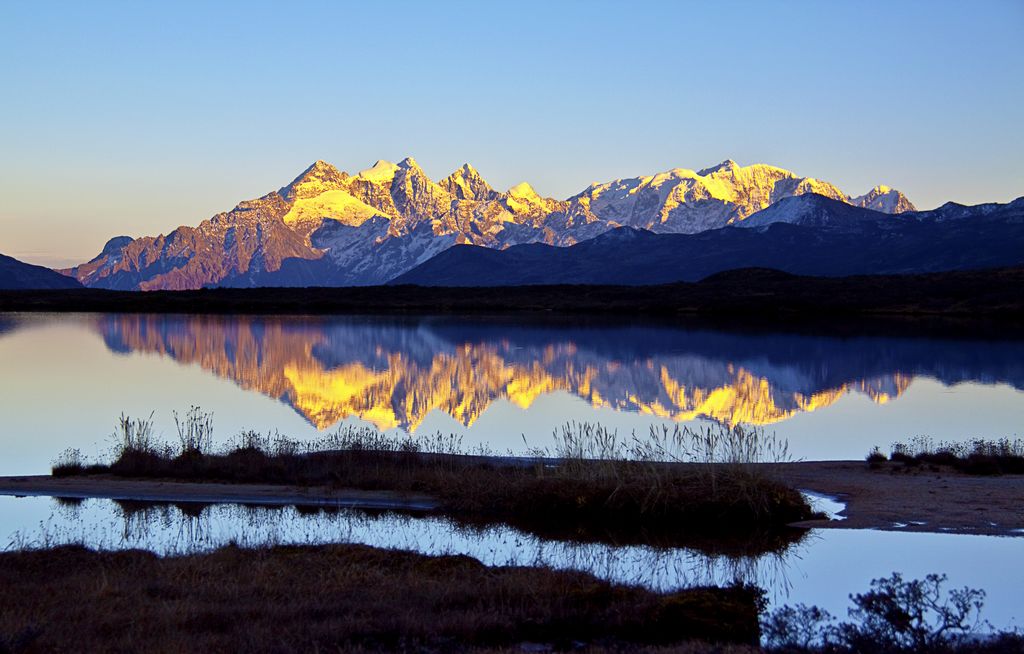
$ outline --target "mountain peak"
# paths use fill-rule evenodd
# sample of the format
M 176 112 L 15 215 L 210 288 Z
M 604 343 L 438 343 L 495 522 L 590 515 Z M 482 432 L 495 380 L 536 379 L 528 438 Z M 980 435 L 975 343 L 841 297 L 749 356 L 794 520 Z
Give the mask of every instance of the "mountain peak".
M 108 240 L 101 251 L 101 255 L 111 255 L 116 253 L 135 240 L 129 236 L 117 236 Z
M 720 172 L 731 172 L 741 167 L 733 160 L 727 158 L 726 160 L 714 166 L 698 171 L 698 175 L 705 176 Z
M 418 164 L 413 157 L 410 156 L 403 159 L 398 165 L 399 168 L 408 169 L 420 169 Z
M 457 199 L 472 200 L 483 200 L 492 199 L 496 194 L 492 187 L 486 182 L 476 169 L 468 163 L 464 163 L 461 167 L 438 183 Z
M 314 176 L 321 177 L 335 175 L 342 175 L 343 173 L 333 165 L 323 160 L 318 159 L 303 171 L 296 179 L 298 180 L 307 177 Z
M 856 206 L 892 214 L 914 211 L 917 209 L 902 192 L 884 185 L 877 185 L 864 195 L 849 198 L 850 203 Z
M 469 163 L 465 163 L 461 166 L 449 176 L 453 178 L 474 179 L 482 179 L 482 177 L 478 171 Z
M 339 170 L 333 165 L 322 160 L 317 160 L 296 177 L 291 183 L 279 190 L 279 194 L 283 197 L 291 199 L 300 196 L 316 195 L 326 190 L 340 188 L 340 184 L 349 176 L 345 173 Z
M 385 160 L 378 160 L 372 167 L 363 170 L 358 173 L 358 177 L 371 182 L 376 182 L 391 181 L 399 168 L 396 164 Z
M 524 181 L 510 188 L 507 193 L 510 196 L 520 198 L 539 198 L 539 196 L 530 184 Z

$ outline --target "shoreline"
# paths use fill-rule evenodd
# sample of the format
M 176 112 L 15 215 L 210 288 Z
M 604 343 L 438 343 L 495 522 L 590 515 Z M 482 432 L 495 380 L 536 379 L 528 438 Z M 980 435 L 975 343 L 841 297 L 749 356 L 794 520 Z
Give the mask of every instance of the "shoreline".
M 120 291 L 89 288 L 66 290 L 0 291 L 0 311 L 44 311 L 239 314 L 481 314 L 507 312 L 527 314 L 682 316 L 738 317 L 748 323 L 751 316 L 784 321 L 810 317 L 930 318 L 943 317 L 976 322 L 980 319 L 1016 324 L 1024 321 L 1024 266 L 1005 268 L 902 275 L 869 275 L 842 277 L 815 277 L 794 275 L 771 269 L 747 268 L 723 272 L 699 281 L 647 286 L 566 285 L 489 287 L 439 287 L 399 286 L 215 289 L 168 291 Z
M 760 465 L 783 483 L 806 492 L 827 496 L 845 504 L 840 520 L 809 520 L 791 524 L 804 528 L 853 529 L 1024 537 L 1024 475 L 977 477 L 950 471 L 922 470 L 905 471 L 893 463 L 871 470 L 864 461 L 818 461 Z M 427 495 L 378 490 L 371 491 L 308 486 L 128 479 L 108 475 L 89 477 L 36 476 L 0 476 L 0 495 L 114 499 L 174 503 L 235 503 L 274 506 L 304 506 L 429 512 L 439 507 L 439 501 Z
M 266 484 L 225 483 L 213 481 L 195 482 L 122 478 L 109 475 L 70 477 L 56 477 L 48 475 L 0 476 L 0 496 L 29 497 L 56 497 L 74 499 L 103 499 L 160 503 L 229 504 L 247 504 L 269 506 L 290 506 L 426 512 L 438 509 L 439 501 L 426 495 L 383 490 L 333 489 L 327 487 Z
M 1024 537 L 1024 475 L 973 476 L 949 470 L 904 469 L 901 464 L 887 463 L 872 470 L 865 461 L 822 461 L 775 464 L 767 464 L 784 482 L 802 490 L 833 498 L 846 506 L 837 514 L 844 519 L 832 521 L 803 521 L 792 526 L 840 529 L 865 529 L 886 531 Z

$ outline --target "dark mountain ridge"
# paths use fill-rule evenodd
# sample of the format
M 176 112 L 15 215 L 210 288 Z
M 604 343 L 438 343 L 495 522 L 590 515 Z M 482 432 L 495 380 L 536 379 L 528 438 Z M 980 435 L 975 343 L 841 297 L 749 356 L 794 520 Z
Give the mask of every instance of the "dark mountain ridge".
M 799 275 L 831 277 L 870 274 L 905 274 L 992 268 L 1024 264 L 1024 197 L 1007 204 L 989 204 L 972 207 L 948 204 L 933 211 L 908 212 L 895 216 L 853 206 L 821 196 L 810 194 L 781 200 L 737 225 L 693 234 L 663 234 L 627 227 L 615 229 L 589 240 L 564 248 L 532 244 L 496 250 L 467 245 L 456 245 L 394 279 L 391 283 L 427 286 L 514 286 L 547 284 L 646 285 L 698 280 L 735 268 L 762 267 Z
M 58 289 L 67 289 L 82 288 L 81 284 L 72 278 L 68 277 L 46 267 L 25 263 L 11 257 L 0 254 L 0 289 L 9 290 Z

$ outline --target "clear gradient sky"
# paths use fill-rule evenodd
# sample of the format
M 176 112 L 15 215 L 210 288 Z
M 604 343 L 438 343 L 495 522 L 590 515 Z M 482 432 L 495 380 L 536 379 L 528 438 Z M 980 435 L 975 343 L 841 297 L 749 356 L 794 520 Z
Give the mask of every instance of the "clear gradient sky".
M 681 167 L 699 169 L 731 157 L 742 164 L 765 162 L 835 183 L 855 195 L 881 182 L 902 190 L 922 209 L 946 202 L 1007 201 L 1024 194 L 1024 2 L 618 2 L 391 2 L 376 3 L 3 2 L 0 16 L 0 252 L 45 265 L 67 265 L 93 257 L 110 236 L 165 233 L 280 187 L 318 158 L 351 172 L 411 154 L 435 180 L 468 160 L 498 189 L 526 180 L 543 194 L 564 199 L 591 183 Z

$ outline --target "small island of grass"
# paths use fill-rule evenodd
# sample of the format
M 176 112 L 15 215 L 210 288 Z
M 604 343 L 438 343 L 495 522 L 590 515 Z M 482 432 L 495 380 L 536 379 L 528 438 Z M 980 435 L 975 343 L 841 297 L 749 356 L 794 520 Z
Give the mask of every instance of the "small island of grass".
M 505 523 L 547 538 L 624 543 L 698 544 L 714 542 L 725 548 L 731 542 L 760 551 L 776 549 L 800 536 L 787 524 L 816 517 L 802 494 L 753 464 L 761 458 L 778 456 L 785 449 L 763 434 L 717 426 L 701 431 L 682 429 L 653 431 L 645 438 L 622 439 L 597 425 L 569 424 L 555 434 L 556 450 L 523 457 L 462 452 L 456 438 L 413 439 L 388 436 L 371 429 L 343 428 L 312 446 L 250 432 L 222 451 L 212 451 L 209 416 L 193 408 L 180 423 L 178 448 L 154 441 L 151 421 L 121 418 L 120 439 L 111 462 L 88 464 L 72 453 L 53 466 L 54 477 L 99 476 L 128 479 L 150 479 L 378 491 L 432 500 L 430 508 L 466 525 Z

